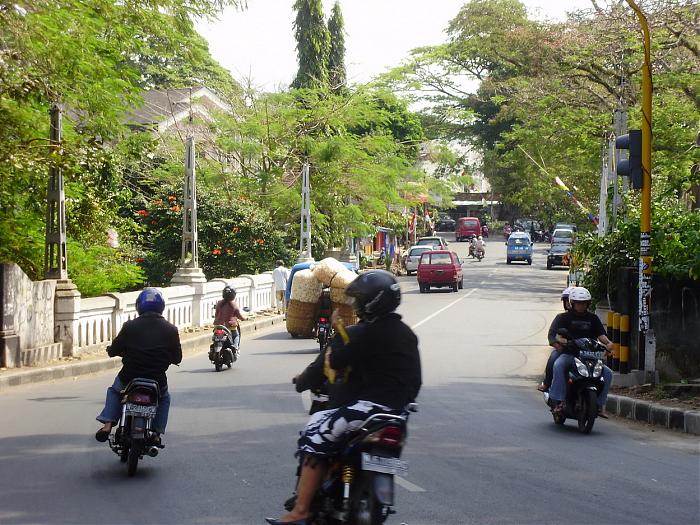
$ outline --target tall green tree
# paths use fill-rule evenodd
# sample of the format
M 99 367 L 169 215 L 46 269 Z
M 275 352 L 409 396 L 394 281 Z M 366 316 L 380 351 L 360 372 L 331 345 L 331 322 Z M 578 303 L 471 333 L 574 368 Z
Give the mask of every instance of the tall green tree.
M 325 89 L 328 85 L 328 66 L 330 47 L 330 35 L 324 19 L 323 9 L 321 0 L 296 0 L 294 6 L 297 13 L 294 25 L 299 68 L 295 79 L 292 84 L 292 88 Z
M 332 10 L 331 16 L 328 22 L 328 29 L 330 37 L 330 49 L 328 65 L 329 85 L 332 92 L 339 93 L 345 89 L 347 79 L 345 63 L 345 34 L 344 21 L 339 2 L 336 1 Z

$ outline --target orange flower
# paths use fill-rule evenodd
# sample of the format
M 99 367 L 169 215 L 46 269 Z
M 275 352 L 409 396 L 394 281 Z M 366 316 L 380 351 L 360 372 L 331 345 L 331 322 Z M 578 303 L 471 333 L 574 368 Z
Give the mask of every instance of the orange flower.
M 143 210 L 138 210 L 137 213 L 139 216 L 146 217 L 149 215 L 148 211 L 141 209 Z
M 219 255 L 221 254 L 221 250 L 219 249 L 213 249 L 212 252 L 213 255 Z
M 175 205 L 171 207 L 170 210 L 174 212 L 178 212 L 180 211 L 180 207 L 177 205 Z
M 259 245 L 264 245 L 265 241 L 262 239 L 258 239 L 254 241 L 256 242 L 255 243 Z
M 172 202 L 176 200 L 176 196 L 172 195 L 171 195 L 169 196 L 168 197 L 168 201 Z
M 161 205 L 163 204 L 163 200 L 162 199 L 158 199 L 154 201 L 153 200 L 153 204 L 157 205 Z
M 142 257 L 139 257 L 135 259 L 135 262 L 138 263 L 142 263 L 146 260 Z
M 158 221 L 156 220 L 151 220 L 150 223 L 152 225 L 157 225 L 158 223 Z

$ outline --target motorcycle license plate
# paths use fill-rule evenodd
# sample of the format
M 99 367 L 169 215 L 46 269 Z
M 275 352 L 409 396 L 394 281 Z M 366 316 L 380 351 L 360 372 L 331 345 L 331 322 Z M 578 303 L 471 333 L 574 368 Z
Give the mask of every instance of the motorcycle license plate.
M 598 359 L 603 360 L 605 357 L 605 353 L 606 352 L 581 350 L 579 353 L 579 357 L 587 358 L 592 359 Z
M 135 415 L 139 415 L 145 417 L 155 417 L 156 412 L 157 408 L 151 405 L 138 405 L 130 403 L 127 403 L 125 408 L 127 413 Z
M 406 475 L 408 469 L 407 462 L 396 458 L 390 458 L 374 455 L 367 453 L 362 453 L 362 468 L 363 470 L 395 475 Z

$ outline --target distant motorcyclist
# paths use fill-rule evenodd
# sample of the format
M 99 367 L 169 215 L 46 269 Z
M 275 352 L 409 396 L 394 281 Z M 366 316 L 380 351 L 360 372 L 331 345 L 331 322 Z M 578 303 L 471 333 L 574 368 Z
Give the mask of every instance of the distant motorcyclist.
M 479 252 L 481 252 L 482 257 L 485 256 L 485 250 L 486 244 L 481 235 L 476 239 L 475 243 L 474 252 L 476 256 Z
M 231 331 L 231 337 L 228 339 L 232 349 L 237 353 L 240 346 L 240 336 L 239 321 L 247 320 L 242 314 L 240 309 L 235 299 L 237 292 L 232 286 L 226 285 L 222 292 L 222 300 L 216 303 L 214 325 L 223 325 Z
M 160 434 L 164 434 L 167 423 L 170 401 L 166 372 L 171 364 L 179 364 L 182 359 L 182 353 L 178 329 L 161 316 L 166 305 L 161 293 L 156 288 L 146 288 L 138 296 L 136 302 L 137 318 L 127 321 L 107 349 L 108 355 L 122 357 L 122 368 L 115 379 L 113 385 L 108 388 L 104 408 L 96 419 L 103 423 L 103 427 L 95 434 L 97 441 L 103 442 L 107 441 L 112 428 L 119 420 L 121 415 L 121 392 L 133 378 L 153 379 L 159 383 L 160 396 L 156 416 L 153 422 L 153 430 L 158 436 L 155 444 L 160 444 Z
M 608 351 L 612 351 L 613 343 L 607 338 L 605 329 L 599 318 L 592 312 L 588 311 L 592 298 L 590 292 L 584 287 L 574 287 L 569 296 L 570 310 L 557 316 L 549 330 L 549 341 L 551 345 L 561 352 L 554 363 L 552 384 L 549 390 L 550 398 L 556 405 L 552 411 L 563 411 L 565 407 L 566 386 L 567 372 L 573 363 L 574 355 L 570 353 L 567 345 L 562 344 L 556 334 L 562 328 L 566 329 L 572 339 L 585 338 L 597 339 L 607 347 Z M 598 416 L 608 418 L 605 408 L 608 392 L 612 382 L 612 371 L 605 365 L 603 369 L 604 386 L 598 397 Z
M 400 287 L 393 275 L 386 271 L 376 270 L 362 274 L 349 285 L 346 291 L 347 295 L 354 298 L 355 309 L 362 322 L 345 330 L 341 322 L 337 310 L 333 313 L 332 322 L 337 332 L 330 351 L 326 355 L 326 363 L 333 371 L 341 371 L 351 367 L 352 373 L 357 375 L 358 381 L 354 400 L 335 409 L 317 412 L 310 419 L 302 433 L 298 443 L 299 454 L 303 457 L 297 497 L 293 509 L 279 520 L 267 518 L 269 524 L 293 523 L 304 524 L 310 515 L 310 506 L 326 471 L 327 458 L 338 454 L 342 448 L 342 438 L 345 433 L 356 430 L 367 417 L 380 412 L 398 413 L 417 396 L 421 385 L 421 369 L 417 337 L 395 312 L 401 300 Z

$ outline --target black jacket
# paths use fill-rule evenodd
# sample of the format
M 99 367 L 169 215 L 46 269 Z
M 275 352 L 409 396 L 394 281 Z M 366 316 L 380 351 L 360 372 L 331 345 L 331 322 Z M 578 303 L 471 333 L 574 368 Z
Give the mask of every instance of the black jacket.
M 606 331 L 598 316 L 589 311 L 579 314 L 572 311 L 567 311 L 557 315 L 551 325 L 548 334 L 549 345 L 554 345 L 557 332 L 560 328 L 566 328 L 571 339 L 586 338 L 591 338 L 596 339 L 601 335 L 605 335 Z M 573 350 L 568 350 L 564 348 L 563 353 L 572 353 Z
M 313 362 L 307 366 L 305 370 L 297 377 L 295 384 L 297 392 L 301 393 L 307 390 L 311 390 L 318 393 L 325 393 L 328 397 L 328 402 L 323 409 L 330 409 L 337 408 L 354 400 L 358 399 L 357 394 L 358 387 L 357 374 L 353 374 L 352 369 L 345 380 L 330 383 L 324 372 L 324 361 L 328 346 L 325 351 L 319 354 Z
M 362 323 L 348 327 L 347 331 L 350 341 L 346 346 L 338 334 L 332 341 L 331 365 L 336 371 L 351 366 L 351 381 L 355 386 L 354 399 L 366 400 L 398 410 L 402 409 L 406 404 L 415 400 L 422 384 L 421 365 L 417 338 L 413 331 L 402 321 L 400 315 L 393 313 L 369 323 Z
M 179 364 L 182 359 L 182 352 L 177 328 L 157 313 L 147 312 L 132 320 L 126 322 L 107 350 L 110 356 L 121 356 L 123 366 L 118 375 L 122 382 L 127 383 L 134 378 L 139 377 L 156 380 L 162 390 L 167 388 L 167 382 L 166 371 L 170 364 Z

